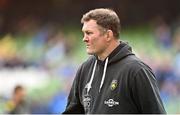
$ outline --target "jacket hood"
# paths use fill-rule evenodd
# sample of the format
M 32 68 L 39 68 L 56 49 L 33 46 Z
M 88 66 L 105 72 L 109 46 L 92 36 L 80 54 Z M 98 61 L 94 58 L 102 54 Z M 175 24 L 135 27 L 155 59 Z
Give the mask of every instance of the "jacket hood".
M 129 55 L 134 55 L 132 52 L 132 48 L 128 45 L 129 44 L 122 41 L 120 41 L 120 45 L 118 46 L 116 46 L 118 47 L 114 49 L 112 53 L 108 56 L 109 58 L 109 63 L 108 64 L 114 63 L 118 61 L 123 59 L 124 58 Z
M 129 55 L 134 55 L 134 53 L 132 53 L 132 48 L 128 45 L 129 44 L 122 41 L 120 41 L 119 47 L 118 45 L 107 57 L 106 57 L 104 61 L 99 60 L 97 56 L 95 56 L 95 57 L 99 64 L 104 65 L 106 59 L 109 58 L 108 65 L 116 62 L 124 58 Z

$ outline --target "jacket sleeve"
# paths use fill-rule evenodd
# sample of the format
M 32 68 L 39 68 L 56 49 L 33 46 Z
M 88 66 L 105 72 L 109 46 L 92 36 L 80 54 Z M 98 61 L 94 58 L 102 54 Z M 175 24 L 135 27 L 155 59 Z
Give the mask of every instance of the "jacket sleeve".
M 75 114 L 79 113 L 79 114 L 81 113 L 82 114 L 84 113 L 84 109 L 82 104 L 80 102 L 80 98 L 78 88 L 79 90 L 79 79 L 80 75 L 81 67 L 80 67 L 77 72 L 75 78 L 73 82 L 73 84 L 70 91 L 68 98 L 68 100 L 67 105 L 65 111 L 61 114 Z
M 135 75 L 132 81 L 132 93 L 134 100 L 135 103 L 138 109 L 141 113 L 153 113 L 157 114 L 158 113 L 163 114 L 167 113 L 166 112 L 163 105 L 162 101 L 160 97 L 159 90 L 155 76 L 151 70 L 146 68 L 141 68 Z

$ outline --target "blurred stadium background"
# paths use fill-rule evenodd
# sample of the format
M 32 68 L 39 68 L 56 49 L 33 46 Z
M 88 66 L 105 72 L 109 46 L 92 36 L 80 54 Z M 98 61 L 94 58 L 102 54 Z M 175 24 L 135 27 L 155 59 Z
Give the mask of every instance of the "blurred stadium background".
M 180 0 L 152 0 L 148 1 L 144 0 L 0 0 L 0 113 L 4 113 L 7 108 L 5 107 L 6 103 L 12 96 L 13 88 L 18 84 L 23 85 L 27 90 L 27 99 L 30 103 L 31 113 L 61 113 L 65 108 L 67 98 L 75 73 L 79 66 L 88 56 L 85 51 L 84 45 L 82 41 L 82 34 L 80 21 L 82 14 L 93 8 L 106 7 L 114 9 L 118 14 L 121 20 L 122 27 L 120 39 L 129 42 L 129 44 L 133 46 L 135 54 L 149 64 L 155 73 L 159 84 L 161 96 L 166 109 L 168 113 L 180 113 Z

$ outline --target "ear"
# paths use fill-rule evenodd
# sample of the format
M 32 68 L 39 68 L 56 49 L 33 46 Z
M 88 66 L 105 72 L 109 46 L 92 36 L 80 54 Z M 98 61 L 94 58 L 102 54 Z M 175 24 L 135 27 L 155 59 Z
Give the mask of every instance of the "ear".
M 113 38 L 113 34 L 112 30 L 107 30 L 106 34 L 107 38 L 107 41 L 109 41 Z

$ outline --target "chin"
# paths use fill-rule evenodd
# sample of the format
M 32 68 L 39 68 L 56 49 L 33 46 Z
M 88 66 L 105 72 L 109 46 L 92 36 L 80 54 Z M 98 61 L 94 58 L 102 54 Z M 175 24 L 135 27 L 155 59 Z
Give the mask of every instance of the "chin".
M 87 52 L 88 55 L 93 55 L 93 53 Z
M 92 55 L 94 55 L 94 52 L 87 50 L 87 52 L 86 50 L 87 54 Z

